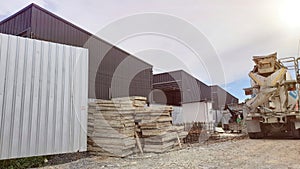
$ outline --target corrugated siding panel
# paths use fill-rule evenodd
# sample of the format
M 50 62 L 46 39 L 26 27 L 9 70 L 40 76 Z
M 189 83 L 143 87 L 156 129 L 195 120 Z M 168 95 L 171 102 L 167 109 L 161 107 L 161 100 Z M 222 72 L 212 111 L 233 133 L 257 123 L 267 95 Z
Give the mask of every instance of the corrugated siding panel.
M 182 88 L 183 98 L 182 103 L 187 103 L 199 101 L 201 100 L 201 94 L 200 87 L 198 85 L 197 80 L 193 77 L 189 75 L 184 72 L 182 72 Z
M 33 38 L 43 40 L 59 43 L 71 45 L 81 47 L 83 47 L 86 42 L 91 35 L 85 31 L 78 30 L 78 28 L 68 22 L 65 21 L 55 16 L 50 14 L 37 6 L 34 5 L 31 9 L 32 9 L 32 33 Z
M 183 121 L 184 123 L 197 122 L 207 122 L 205 123 L 213 122 L 213 115 L 211 111 L 211 103 L 209 102 L 196 102 L 192 103 L 187 103 L 182 105 L 182 113 Z
M 138 72 L 132 80 L 131 79 L 129 90 L 129 95 L 132 96 L 148 96 L 151 91 L 152 87 L 152 68 L 146 67 L 145 66 L 144 70 L 139 70 Z M 150 82 L 149 80 L 150 78 Z
M 89 91 L 89 97 L 94 98 L 109 99 L 114 97 L 135 96 L 143 96 L 147 97 L 151 90 L 152 86 L 152 66 L 143 62 L 129 54 L 119 49 L 108 44 L 102 42 L 94 38 L 92 38 L 86 43 L 85 47 L 89 49 L 90 53 L 89 66 L 90 64 L 89 78 L 89 82 L 91 83 Z M 118 85 L 115 85 L 115 81 L 118 81 Z M 135 88 L 135 90 L 131 90 L 131 88 Z
M 179 71 L 174 71 L 176 72 L 171 72 L 158 74 L 154 75 L 153 80 L 154 85 L 155 83 L 159 83 L 163 82 L 163 83 L 167 82 L 180 81 L 182 79 L 181 72 Z
M 238 99 L 230 94 L 226 91 L 220 87 L 218 86 L 211 86 L 212 99 L 213 103 L 213 108 L 214 110 L 218 110 L 222 109 L 222 107 L 226 104 L 238 103 Z
M 113 88 L 111 82 L 112 77 L 120 64 L 124 60 L 128 58 L 133 62 L 127 63 L 127 67 L 121 66 L 124 67 L 122 72 L 131 72 L 131 68 L 137 65 L 144 65 L 145 69 L 138 72 L 134 72 L 134 75 L 138 74 L 131 83 L 137 90 L 126 89 L 122 89 L 122 91 L 126 91 L 130 90 L 129 96 L 139 95 L 147 97 L 152 87 L 152 77 L 149 78 L 149 73 L 152 76 L 152 66 L 146 63 L 122 50 L 106 42 L 71 23 L 55 15 L 36 5 L 29 5 L 26 9 L 32 11 L 32 15 L 25 18 L 31 21 L 31 35 L 26 36 L 36 39 L 82 47 L 89 49 L 89 75 L 88 79 L 89 83 L 89 98 L 107 99 L 111 98 L 112 94 L 111 88 Z M 3 23 L 3 27 L 10 26 L 5 23 Z M 20 23 L 17 25 L 10 25 L 13 27 L 18 27 Z M 120 77 L 120 79 L 129 79 L 126 77 Z M 125 95 L 123 94 L 115 95 L 116 97 Z M 8 20 L 14 20 L 14 17 L 13 17 Z M 137 81 L 141 79 L 141 82 Z M 143 72 L 147 71 L 147 73 Z
M 211 91 L 210 87 L 184 71 L 182 71 L 183 90 L 184 91 L 185 91 L 187 97 L 184 98 L 183 103 L 197 102 L 200 101 L 207 100 L 207 101 L 211 100 Z
M 138 95 L 147 97 L 152 87 L 152 66 L 138 59 L 124 51 L 100 39 L 68 22 L 49 13 L 38 7 L 33 6 L 32 10 L 33 10 L 32 26 L 33 38 L 82 47 L 89 49 L 89 98 L 105 99 L 109 99 L 113 97 L 134 96 Z M 120 84 L 127 84 L 130 76 L 137 75 L 131 82 L 136 90 L 131 90 L 129 86 L 124 87 L 124 85 L 117 86 L 112 86 L 112 78 L 119 78 Z M 133 73 L 132 68 L 138 67 L 143 64 L 144 69 L 138 70 Z M 120 65 L 124 74 L 116 73 L 116 69 L 120 69 Z M 122 62 L 129 59 L 132 62 Z M 143 72 L 147 71 L 147 73 Z
M 17 14 L 11 18 L 3 21 L 0 24 L 0 32 L 2 33 L 15 35 L 22 36 L 28 36 L 30 35 L 31 19 L 31 8 L 28 8 Z
M 181 70 L 177 71 L 165 73 L 154 75 L 153 80 L 153 88 L 156 89 L 163 90 L 168 99 L 167 103 L 171 103 L 171 105 L 181 105 L 181 103 L 188 103 L 197 102 L 205 100 L 209 101 L 210 99 L 211 101 L 211 90 L 209 86 L 208 86 L 191 75 L 185 72 Z M 172 97 L 177 97 L 175 98 Z
M 201 100 L 209 100 L 207 101 L 211 100 L 212 96 L 211 95 L 211 90 L 210 86 L 208 86 L 202 82 L 201 81 L 197 81 L 198 83 L 199 89 L 200 87 Z
M 4 159 L 42 155 L 82 151 L 86 151 L 87 105 L 87 93 L 88 51 L 85 49 L 35 40 L 22 38 L 9 35 L 0 34 L 0 138 L 0 159 Z
M 176 106 L 180 106 L 182 102 L 182 76 L 180 71 L 174 71 L 176 72 L 172 72 L 157 74 L 153 76 L 153 89 L 156 89 L 161 91 L 152 92 L 153 103 L 165 104 L 170 105 Z M 164 96 L 163 97 L 161 92 L 163 92 Z

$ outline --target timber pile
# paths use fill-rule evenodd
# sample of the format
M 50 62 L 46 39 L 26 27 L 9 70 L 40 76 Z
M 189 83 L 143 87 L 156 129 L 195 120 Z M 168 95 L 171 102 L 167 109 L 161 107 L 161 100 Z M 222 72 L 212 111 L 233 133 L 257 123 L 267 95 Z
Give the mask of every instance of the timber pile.
M 214 123 L 210 122 L 209 123 L 201 122 L 194 122 L 190 123 L 184 123 L 184 130 L 189 132 L 188 133 L 188 134 L 183 140 L 184 143 L 197 143 L 202 140 L 208 140 L 210 136 L 211 135 L 207 133 L 213 133 L 214 129 Z
M 187 136 L 183 139 L 184 143 L 198 143 L 199 141 L 199 139 L 201 132 L 205 131 L 203 129 L 203 123 L 198 122 L 194 122 L 192 123 L 186 123 L 185 126 L 188 130 L 189 131 Z
M 181 146 L 180 141 L 188 133 L 184 132 L 184 127 L 172 126 L 172 118 L 171 113 L 174 109 L 170 106 L 146 107 L 146 97 L 125 97 L 123 98 L 115 98 L 111 100 L 94 100 L 89 102 L 88 121 L 88 149 L 92 154 L 112 156 L 123 157 L 127 156 L 135 152 L 150 152 L 161 153 L 171 149 L 177 145 Z

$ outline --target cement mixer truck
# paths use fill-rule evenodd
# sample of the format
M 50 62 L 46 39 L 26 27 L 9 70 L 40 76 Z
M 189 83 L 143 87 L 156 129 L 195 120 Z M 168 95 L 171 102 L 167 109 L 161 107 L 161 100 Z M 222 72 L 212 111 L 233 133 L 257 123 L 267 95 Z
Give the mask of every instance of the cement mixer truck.
M 296 138 L 300 138 L 300 125 L 299 102 L 299 87 L 300 79 L 298 63 L 299 63 L 299 58 L 289 57 L 277 59 L 277 52 L 266 56 L 253 56 L 253 60 L 255 64 L 253 70 L 248 74 L 251 79 L 251 87 L 244 89 L 246 95 L 251 95 L 251 98 L 245 102 L 245 111 L 247 115 L 246 120 L 247 131 L 251 139 L 255 139 L 271 137 L 283 138 L 287 137 Z

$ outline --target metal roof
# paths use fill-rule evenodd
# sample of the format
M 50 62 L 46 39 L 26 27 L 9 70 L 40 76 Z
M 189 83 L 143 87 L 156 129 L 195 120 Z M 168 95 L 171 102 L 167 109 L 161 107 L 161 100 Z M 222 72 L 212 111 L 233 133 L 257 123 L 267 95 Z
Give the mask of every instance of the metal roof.
M 23 9 L 22 10 L 0 22 L 0 32 L 10 34 L 58 43 L 81 47 L 88 48 L 89 52 L 89 98 L 93 98 L 108 99 L 112 97 L 113 93 L 119 93 L 123 96 L 125 90 L 129 90 L 129 96 L 138 95 L 147 97 L 152 87 L 152 65 L 115 46 L 71 23 L 52 13 L 34 4 L 31 4 Z M 129 89 L 126 89 L 118 87 L 112 88 L 112 84 L 111 84 L 116 77 L 125 88 L 130 82 Z M 129 83 L 128 81 L 128 77 L 133 75 L 135 75 Z M 141 70 L 135 70 L 138 66 Z M 116 72 L 123 75 L 115 75 Z M 122 67 L 121 71 L 117 70 Z M 123 77 L 124 74 L 127 77 Z M 117 97 L 119 95 L 113 95 Z
M 139 58 L 120 48 L 116 46 L 115 46 L 108 42 L 93 34 L 72 23 L 53 13 L 39 6 L 34 3 L 31 3 L 31 4 L 25 7 L 16 13 L 1 21 L 0 20 L 0 25 L 1 25 L 10 20 L 14 18 L 21 13 L 25 11 L 29 10 L 33 8 L 35 8 L 41 11 L 50 15 L 58 20 L 63 22 L 68 25 L 71 26 L 76 29 L 86 34 L 91 37 L 93 37 L 102 42 L 113 46 L 117 49 L 123 52 L 127 55 L 134 57 L 144 63 L 150 65 L 148 66 L 152 66 L 152 65 Z

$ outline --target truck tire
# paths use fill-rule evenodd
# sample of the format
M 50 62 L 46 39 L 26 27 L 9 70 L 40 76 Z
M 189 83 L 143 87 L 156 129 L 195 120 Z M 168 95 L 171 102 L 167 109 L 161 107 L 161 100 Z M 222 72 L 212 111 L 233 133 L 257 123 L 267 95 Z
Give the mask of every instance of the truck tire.
M 300 137 L 300 133 L 299 129 L 293 129 L 292 132 L 293 138 L 299 139 Z
M 300 138 L 300 130 L 295 128 L 295 122 L 293 121 L 288 123 L 290 124 L 289 125 L 292 133 L 292 137 L 298 139 Z
M 258 132 L 256 133 L 248 133 L 250 139 L 262 139 L 264 135 L 263 134 L 262 132 Z

